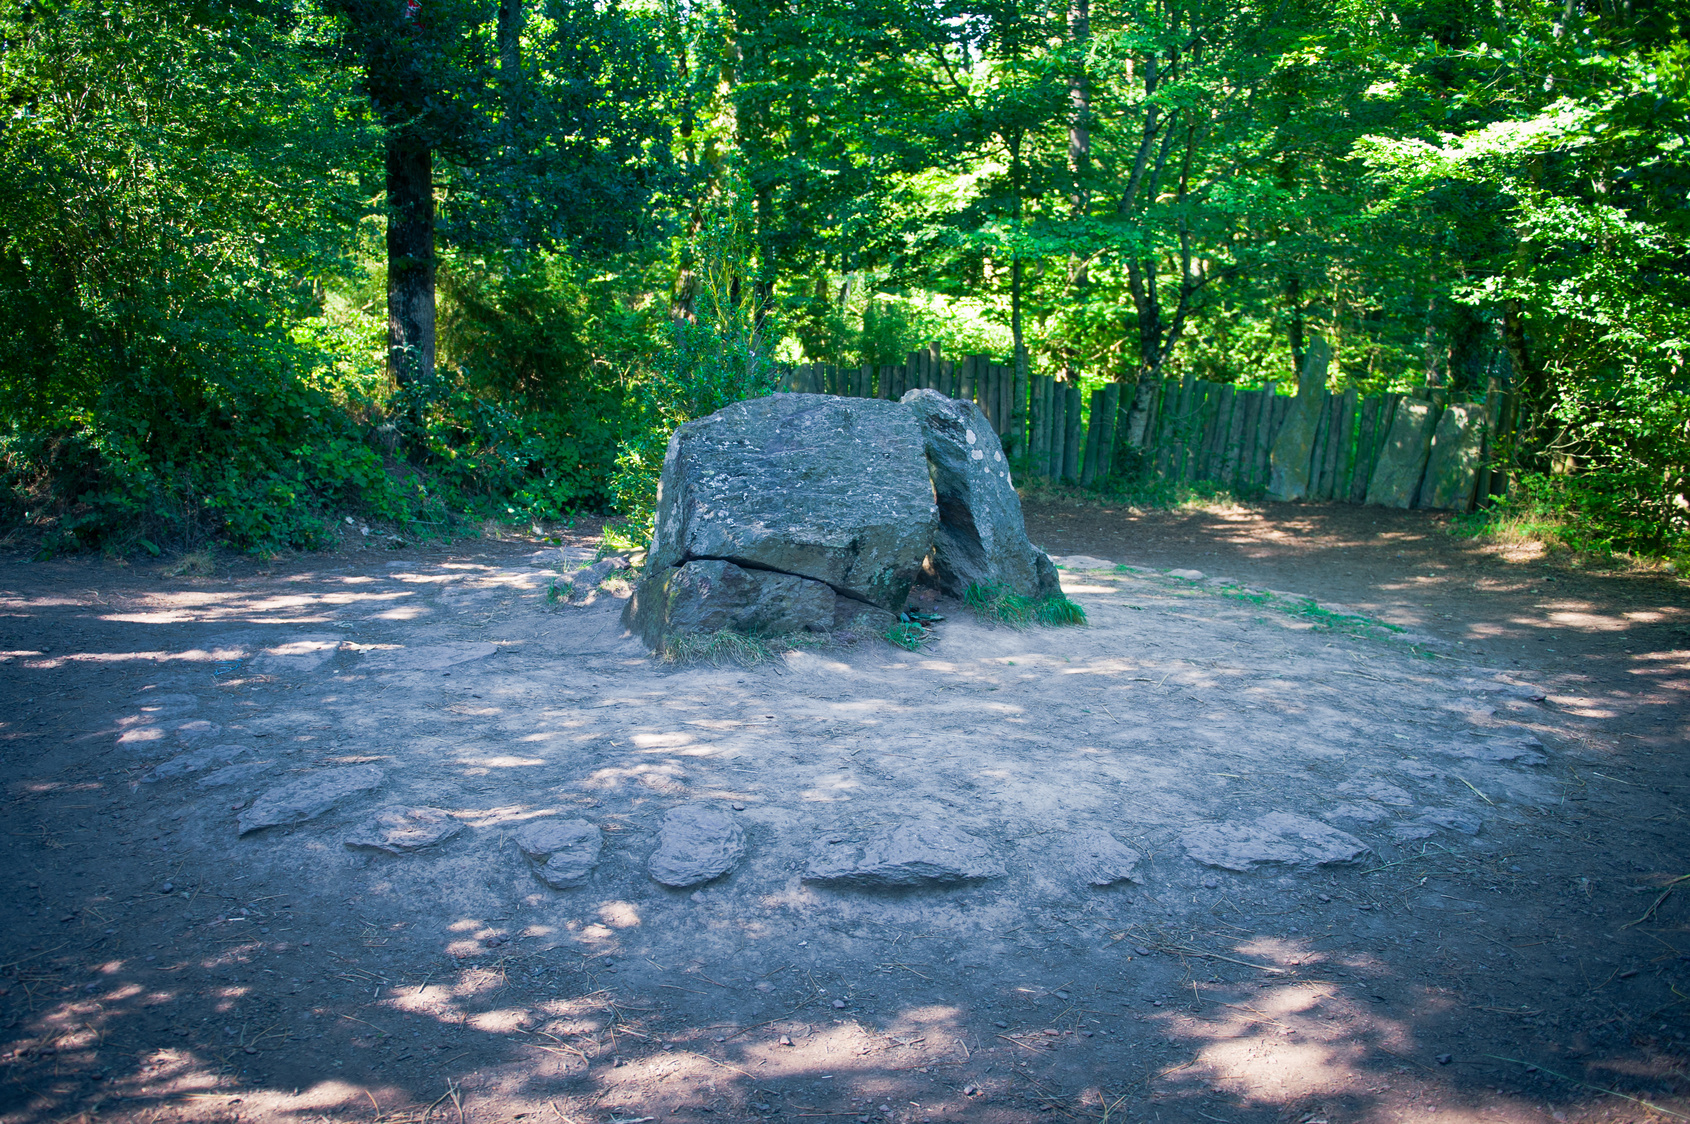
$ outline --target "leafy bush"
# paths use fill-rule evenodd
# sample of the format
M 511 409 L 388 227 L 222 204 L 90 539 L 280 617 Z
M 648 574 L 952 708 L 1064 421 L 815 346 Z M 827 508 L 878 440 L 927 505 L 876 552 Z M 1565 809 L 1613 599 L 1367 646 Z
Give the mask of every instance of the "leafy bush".
M 775 309 L 756 310 L 749 299 L 734 300 L 731 279 L 745 252 L 737 225 L 725 221 L 707 231 L 700 254 L 700 285 L 693 316 L 674 320 L 667 343 L 633 387 L 635 410 L 629 436 L 620 443 L 610 487 L 615 507 L 644 538 L 649 540 L 656 508 L 657 487 L 670 436 L 681 424 L 706 416 L 734 402 L 772 393 L 779 378 L 772 352 L 781 334 Z

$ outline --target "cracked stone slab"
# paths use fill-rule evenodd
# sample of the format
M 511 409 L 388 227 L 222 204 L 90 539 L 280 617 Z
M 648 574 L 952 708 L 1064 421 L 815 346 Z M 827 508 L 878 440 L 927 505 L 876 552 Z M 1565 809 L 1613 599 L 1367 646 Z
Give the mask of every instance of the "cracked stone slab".
M 710 804 L 692 803 L 669 809 L 659 833 L 659 844 L 648 863 L 648 873 L 656 882 L 674 888 L 684 888 L 708 882 L 729 872 L 743 855 L 745 847 L 744 831 L 737 818 L 730 813 Z
M 855 888 L 899 888 L 951 885 L 1000 877 L 1006 872 L 986 842 L 946 824 L 906 824 L 879 832 L 857 843 L 839 835 L 821 839 L 804 875 L 805 881 Z
M 1270 812 L 1253 821 L 1198 825 L 1185 831 L 1181 838 L 1188 855 L 1202 865 L 1246 873 L 1265 866 L 1280 866 L 1303 870 L 1352 865 L 1371 853 L 1371 848 L 1358 838 L 1314 819 L 1286 812 Z
M 1141 857 L 1138 852 L 1124 845 L 1109 832 L 1098 828 L 1088 828 L 1075 831 L 1066 844 L 1073 870 L 1083 884 L 1098 887 L 1105 887 L 1121 882 L 1136 882 L 1136 867 Z
M 443 809 L 427 807 L 387 806 L 376 810 L 344 840 L 348 849 L 376 851 L 395 855 L 411 853 L 453 838 L 462 831 L 463 825 Z
M 318 771 L 264 793 L 238 818 L 238 834 L 243 835 L 269 827 L 303 823 L 322 815 L 346 798 L 375 789 L 384 779 L 383 770 L 371 764 Z
M 1460 741 L 1432 747 L 1435 752 L 1478 762 L 1501 764 L 1515 764 L 1525 766 L 1540 766 L 1546 764 L 1548 760 L 1542 743 L 1533 737 L 1478 741 Z
M 142 783 L 155 783 L 189 775 L 219 764 L 227 764 L 250 751 L 249 747 L 225 744 L 185 752 L 157 765 L 141 778 Z
M 587 820 L 547 818 L 529 822 L 516 830 L 512 835 L 519 848 L 533 862 L 535 877 L 553 890 L 574 888 L 584 884 L 599 861 L 602 850 L 602 832 L 598 826 Z

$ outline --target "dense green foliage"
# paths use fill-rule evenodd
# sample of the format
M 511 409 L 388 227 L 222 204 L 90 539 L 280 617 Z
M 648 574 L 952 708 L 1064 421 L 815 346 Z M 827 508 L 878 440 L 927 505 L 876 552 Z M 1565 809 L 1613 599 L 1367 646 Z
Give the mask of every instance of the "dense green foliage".
M 1311 335 L 1333 344 L 1333 384 L 1371 392 L 1433 383 L 1472 399 L 1497 386 L 1518 403 L 1509 504 L 1589 550 L 1683 551 L 1690 480 L 1690 51 L 1683 7 L 1657 0 L 1456 0 L 1366 7 L 1325 0 L 1070 0 L 1066 7 L 1015 0 L 945 3 L 591 0 L 250 0 L 187 3 L 0 0 L 0 519 L 45 533 L 48 550 L 221 542 L 261 552 L 317 544 L 346 510 L 432 534 L 466 518 L 549 519 L 607 509 L 644 522 L 668 435 L 677 424 L 773 386 L 777 360 L 891 364 L 922 339 L 1135 387 L 1176 373 L 1249 385 L 1289 381 Z M 395 361 L 390 283 L 405 268 L 435 292 L 434 363 Z M 395 224 L 428 201 L 429 261 L 396 255 Z M 420 199 L 399 200 L 395 152 L 426 176 Z M 1120 463 L 1139 436 L 1129 415 Z

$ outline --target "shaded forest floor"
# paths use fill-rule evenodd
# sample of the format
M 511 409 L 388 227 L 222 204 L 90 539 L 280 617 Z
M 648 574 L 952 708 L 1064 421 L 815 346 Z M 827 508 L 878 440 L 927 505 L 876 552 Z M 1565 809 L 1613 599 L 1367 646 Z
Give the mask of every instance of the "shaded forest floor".
M 1310 505 L 1145 514 L 1038 502 L 1027 508 L 1031 537 L 1072 564 L 1063 582 L 1092 618 L 1088 629 L 1015 631 L 983 625 L 952 604 L 930 650 L 909 655 L 871 639 L 751 669 L 664 668 L 622 637 L 614 588 L 581 607 L 547 603 L 557 557 L 530 541 L 322 554 L 191 578 L 88 560 L 0 564 L 0 740 L 10 892 L 0 904 L 0 1120 L 605 1121 L 655 1120 L 1582 1121 L 1690 1113 L 1690 889 L 1661 896 L 1690 866 L 1686 837 L 1690 598 L 1674 578 L 1583 571 L 1449 536 L 1438 515 Z M 988 842 L 1006 875 L 977 885 L 893 894 L 827 889 L 801 877 L 828 840 L 907 823 L 944 823 Z M 687 799 L 734 806 L 749 831 L 746 860 L 702 891 L 666 891 L 643 872 L 663 811 Z M 1330 822 L 1370 849 L 1349 865 L 1279 864 L 1238 872 L 1199 863 L 1198 829 L 1239 836 L 1278 814 Z M 516 825 L 556 814 L 589 818 L 606 832 L 605 855 L 587 887 L 547 890 L 508 838 Z M 236 836 L 239 811 L 292 777 L 374 766 L 381 785 L 301 824 Z M 385 803 L 443 807 L 464 830 L 436 847 L 400 857 L 347 850 L 343 841 Z M 1086 886 L 1064 841 L 1101 827 L 1140 853 L 1136 882 Z

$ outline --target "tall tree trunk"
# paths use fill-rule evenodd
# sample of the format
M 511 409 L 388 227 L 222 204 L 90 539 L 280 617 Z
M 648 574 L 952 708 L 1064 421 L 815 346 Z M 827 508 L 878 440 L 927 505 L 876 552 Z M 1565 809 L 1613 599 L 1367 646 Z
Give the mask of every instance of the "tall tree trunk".
M 422 395 L 435 378 L 435 272 L 434 240 L 435 212 L 432 182 L 432 149 L 425 139 L 404 129 L 391 131 L 386 140 L 388 349 L 388 373 L 410 400 L 413 423 L 421 420 Z
M 1516 413 L 1522 460 L 1531 467 L 1544 468 L 1547 463 L 1546 451 L 1552 439 L 1549 411 L 1552 405 L 1548 375 L 1532 354 L 1526 336 L 1523 309 L 1520 300 L 1510 299 L 1503 302 L 1502 342 L 1511 364 L 1517 404 Z
M 1306 328 L 1302 295 L 1302 278 L 1294 268 L 1286 277 L 1285 290 L 1289 319 L 1288 340 L 1293 361 L 1292 368 L 1294 372 L 1301 372 L 1306 352 Z
M 523 192 L 517 187 L 517 176 L 520 160 L 519 136 L 523 114 L 523 93 L 521 47 L 523 16 L 522 0 L 499 0 L 496 32 L 503 117 L 500 129 L 506 167 L 505 201 L 507 226 L 511 229 L 513 247 L 520 248 L 526 244 L 527 235 Z
M 1068 144 L 1069 167 L 1073 185 L 1070 200 L 1071 216 L 1077 222 L 1084 219 L 1089 209 L 1089 178 L 1091 161 L 1090 92 L 1084 53 L 1089 43 L 1089 18 L 1090 0 L 1070 0 L 1070 48 L 1075 56 L 1069 78 L 1068 89 L 1070 109 Z M 1075 254 L 1070 258 L 1069 283 L 1077 298 L 1090 281 L 1087 260 L 1083 254 Z

